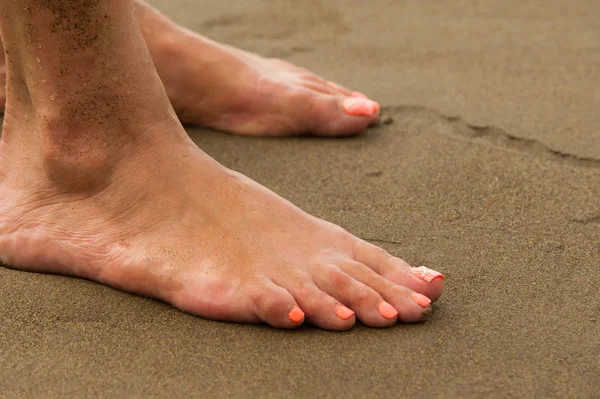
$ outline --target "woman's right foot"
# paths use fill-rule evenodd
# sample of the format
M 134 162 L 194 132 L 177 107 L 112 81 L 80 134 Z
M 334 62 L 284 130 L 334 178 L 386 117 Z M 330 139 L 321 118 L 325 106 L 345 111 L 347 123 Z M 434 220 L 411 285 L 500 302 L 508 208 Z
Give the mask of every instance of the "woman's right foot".
M 430 302 L 441 295 L 444 280 L 440 274 L 410 268 L 406 263 L 355 237 L 337 226 L 312 217 L 258 184 L 217 164 L 193 144 L 175 120 L 152 132 L 142 131 L 147 121 L 139 123 L 140 134 L 147 136 L 127 159 L 115 159 L 118 166 L 110 171 L 97 170 L 97 164 L 83 160 L 76 162 L 56 152 L 45 159 L 20 161 L 5 141 L 0 150 L 2 176 L 0 180 L 0 256 L 7 265 L 22 270 L 70 275 L 93 280 L 130 292 L 158 298 L 186 311 L 209 319 L 253 323 L 262 321 L 276 327 L 293 328 L 307 322 L 326 329 L 347 330 L 359 319 L 368 326 L 383 327 L 400 322 L 420 322 L 431 310 Z M 115 155 L 99 148 L 87 151 L 91 160 L 112 159 Z M 115 120 L 102 134 L 124 134 Z M 36 124 L 12 125 L 6 125 L 9 135 Z M 29 173 L 27 165 L 46 165 Z M 74 168 L 89 171 L 86 176 L 74 172 Z M 159 135 L 170 135 L 170 140 L 161 140 Z

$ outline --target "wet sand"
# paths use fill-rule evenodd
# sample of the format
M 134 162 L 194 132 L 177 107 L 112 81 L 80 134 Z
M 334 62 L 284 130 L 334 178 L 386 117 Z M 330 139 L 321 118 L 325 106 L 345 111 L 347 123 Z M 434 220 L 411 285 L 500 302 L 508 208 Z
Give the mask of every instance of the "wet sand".
M 599 2 L 591 0 L 507 1 L 375 1 L 369 2 L 256 0 L 219 2 L 212 0 L 157 0 L 153 2 L 175 19 L 218 40 L 295 62 L 382 100 L 387 123 L 357 138 L 340 140 L 304 138 L 274 140 L 245 138 L 193 128 L 188 130 L 196 142 L 219 161 L 263 183 L 310 212 L 340 225 L 416 265 L 426 264 L 447 274 L 447 289 L 429 322 L 380 330 L 358 326 L 348 333 L 330 333 L 307 327 L 297 331 L 280 331 L 266 327 L 211 322 L 182 313 L 164 304 L 73 278 L 31 274 L 0 268 L 0 396 L 5 397 L 326 397 L 347 398 L 380 397 L 600 397 L 600 125 L 600 45 Z

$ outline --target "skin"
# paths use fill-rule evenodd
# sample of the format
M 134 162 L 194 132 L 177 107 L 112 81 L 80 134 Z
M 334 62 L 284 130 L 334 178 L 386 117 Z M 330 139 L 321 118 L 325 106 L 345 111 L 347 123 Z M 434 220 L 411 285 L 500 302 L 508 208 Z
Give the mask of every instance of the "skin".
M 0 27 L 7 58 L 7 101 L 0 151 L 0 260 L 19 270 L 70 275 L 97 281 L 123 290 L 164 300 L 183 310 L 209 319 L 253 323 L 264 322 L 279 328 L 296 328 L 305 322 L 330 330 L 349 330 L 358 320 L 372 327 L 386 327 L 400 322 L 418 322 L 431 313 L 431 302 L 440 298 L 444 278 L 436 272 L 412 268 L 405 262 L 327 222 L 311 216 L 264 187 L 214 161 L 190 141 L 169 102 L 139 28 L 132 2 L 125 0 L 36 0 L 26 1 L 0 0 Z M 279 94 L 283 103 L 306 111 L 304 118 L 315 116 L 301 105 L 304 98 L 293 85 Z
M 183 123 L 203 126 L 239 134 L 269 136 L 293 135 L 309 133 L 326 136 L 345 136 L 359 133 L 379 118 L 379 105 L 357 93 L 321 78 L 307 70 L 278 59 L 266 59 L 257 55 L 218 43 L 179 26 L 143 1 L 134 1 L 136 16 L 158 72 L 166 88 L 167 93 L 176 112 Z M 351 106 L 353 115 L 348 114 L 343 100 L 366 102 L 365 106 Z M 0 61 L 0 86 L 4 88 L 4 57 Z M 4 109 L 5 93 L 0 88 L 0 110 Z M 284 93 L 290 90 L 294 93 L 293 97 Z

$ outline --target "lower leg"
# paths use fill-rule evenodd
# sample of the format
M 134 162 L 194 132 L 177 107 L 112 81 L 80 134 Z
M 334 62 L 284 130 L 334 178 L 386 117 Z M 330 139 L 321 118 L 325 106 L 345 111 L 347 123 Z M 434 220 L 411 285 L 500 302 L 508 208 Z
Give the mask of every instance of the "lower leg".
M 129 146 L 143 140 L 149 140 L 149 133 L 145 132 L 143 138 L 139 137 L 139 110 L 136 104 L 145 102 L 144 114 L 152 114 L 153 120 L 166 121 L 172 119 L 173 112 L 165 96 L 163 87 L 155 71 L 139 30 L 125 27 L 136 26 L 132 7 L 129 2 L 87 1 L 79 5 L 61 1 L 40 1 L 25 5 L 9 1 L 0 3 L 5 14 L 1 23 L 2 37 L 6 47 L 7 61 L 7 102 L 3 142 L 21 153 L 40 152 L 45 156 L 45 172 L 54 173 L 54 165 L 58 168 L 55 175 L 62 175 L 65 167 L 71 167 L 75 175 L 68 173 L 65 178 L 83 181 L 97 173 L 102 173 L 107 164 L 105 157 L 109 150 L 130 151 Z M 117 121 L 120 127 L 119 134 L 110 130 Z M 78 162 L 84 160 L 89 170 L 80 168 Z M 144 86 L 143 92 L 133 89 Z M 99 165 L 90 164 L 94 159 Z
M 4 111 L 5 102 L 6 98 L 5 90 L 6 78 L 6 65 L 4 55 L 4 49 L 3 44 L 1 39 L 0 41 L 0 114 Z
M 170 107 L 135 20 L 132 3 L 126 0 L 39 0 L 27 7 L 10 0 L 0 0 L 1 33 L 7 48 L 7 108 L 0 148 L 0 260 L 17 269 L 74 275 L 98 281 L 120 289 L 161 299 L 189 312 L 213 319 L 243 322 L 263 322 L 290 329 L 306 321 L 326 329 L 349 329 L 358 318 L 367 325 L 381 327 L 400 322 L 420 321 L 430 310 L 430 303 L 441 295 L 444 280 L 440 273 L 413 267 L 331 224 L 312 217 L 256 183 L 217 164 L 189 140 Z

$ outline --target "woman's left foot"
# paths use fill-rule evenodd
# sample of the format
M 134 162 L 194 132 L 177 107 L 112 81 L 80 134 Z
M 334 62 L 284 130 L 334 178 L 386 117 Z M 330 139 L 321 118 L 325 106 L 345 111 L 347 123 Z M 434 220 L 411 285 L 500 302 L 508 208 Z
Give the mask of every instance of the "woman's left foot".
M 136 9 L 139 23 L 159 75 L 163 82 L 172 105 L 183 123 L 192 124 L 244 135 L 269 136 L 283 136 L 305 134 L 312 134 L 324 136 L 342 136 L 358 134 L 377 121 L 379 114 L 379 104 L 360 94 L 323 79 L 307 70 L 281 60 L 269 59 L 215 42 L 179 26 L 142 1 L 136 1 Z M 4 111 L 5 93 L 5 64 L 3 55 L 0 60 L 0 111 Z
M 143 2 L 135 2 L 141 29 L 152 54 L 153 60 L 175 110 L 182 122 L 247 135 L 283 136 L 309 133 L 327 136 L 358 134 L 379 118 L 379 105 L 361 95 L 339 86 L 303 69 L 281 60 L 266 59 L 257 55 L 217 43 L 179 26 Z

